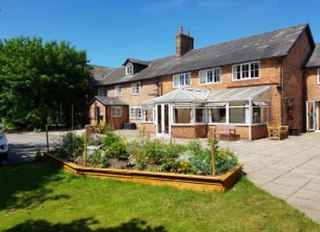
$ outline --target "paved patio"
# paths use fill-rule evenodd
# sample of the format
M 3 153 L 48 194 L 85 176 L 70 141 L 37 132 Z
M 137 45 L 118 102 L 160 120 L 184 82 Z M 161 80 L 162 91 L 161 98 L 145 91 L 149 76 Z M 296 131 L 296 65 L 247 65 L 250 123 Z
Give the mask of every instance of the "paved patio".
M 271 141 L 267 139 L 263 139 L 254 141 L 234 141 L 236 142 L 221 141 L 220 146 L 234 151 L 244 164 L 244 170 L 247 174 L 250 180 L 257 186 L 265 190 L 275 196 L 284 199 L 290 204 L 304 212 L 309 217 L 320 223 L 320 133 L 315 132 L 303 134 L 299 136 L 290 136 L 288 139 L 280 141 Z M 117 132 L 129 139 L 136 138 L 138 135 L 137 131 L 128 131 L 122 130 Z M 189 140 L 183 139 L 173 139 L 178 143 L 185 143 Z M 207 143 L 207 139 L 200 139 L 203 144 Z
M 275 196 L 284 199 L 290 204 L 294 206 L 319 223 L 320 223 L 320 133 L 307 133 L 300 136 L 292 136 L 285 140 L 279 141 L 271 141 L 267 139 L 263 139 L 250 142 L 245 141 L 229 142 L 224 141 L 220 143 L 221 146 L 233 150 L 244 164 L 244 170 L 248 175 L 249 179 L 255 183 L 259 187 L 269 192 Z

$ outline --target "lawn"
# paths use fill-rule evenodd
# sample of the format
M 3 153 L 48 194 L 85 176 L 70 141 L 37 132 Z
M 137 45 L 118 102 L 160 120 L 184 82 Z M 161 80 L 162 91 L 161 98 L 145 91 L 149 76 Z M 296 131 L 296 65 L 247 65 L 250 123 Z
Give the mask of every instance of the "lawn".
M 156 187 L 139 184 L 80 177 L 75 176 L 44 162 L 40 162 L 13 166 L 0 166 L 0 231 L 66 231 L 70 232 L 77 231 L 93 231 L 104 232 L 127 231 L 153 232 L 176 231 L 311 231 L 320 231 L 320 226 L 309 219 L 283 201 L 275 198 L 254 186 L 247 178 L 243 177 L 233 189 L 226 193 L 211 192 L 207 193 L 179 190 L 167 187 Z

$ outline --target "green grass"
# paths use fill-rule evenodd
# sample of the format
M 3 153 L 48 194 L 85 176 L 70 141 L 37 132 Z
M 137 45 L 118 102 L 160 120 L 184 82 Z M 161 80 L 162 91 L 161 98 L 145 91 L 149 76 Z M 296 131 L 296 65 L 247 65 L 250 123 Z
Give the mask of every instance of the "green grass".
M 254 186 L 247 178 L 243 177 L 233 189 L 226 193 L 217 193 L 213 192 L 207 193 L 179 190 L 167 187 L 156 187 L 139 184 L 96 179 L 92 178 L 77 177 L 44 162 L 33 163 L 14 166 L 0 166 L 0 231 L 65 231 L 69 232 L 78 231 L 94 231 L 103 232 L 126 231 L 152 232 L 177 231 L 288 231 L 320 231 L 320 226 L 309 219 L 283 201 L 275 198 Z

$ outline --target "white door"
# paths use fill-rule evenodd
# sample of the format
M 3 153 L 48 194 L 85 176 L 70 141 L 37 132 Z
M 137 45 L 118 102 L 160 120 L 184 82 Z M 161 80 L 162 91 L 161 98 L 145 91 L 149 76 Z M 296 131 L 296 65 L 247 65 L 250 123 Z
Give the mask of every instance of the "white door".
M 170 137 L 170 120 L 169 114 L 170 116 L 169 104 L 159 104 L 157 105 L 156 106 L 156 117 L 157 115 L 156 127 L 157 137 Z
M 314 101 L 307 101 L 306 104 L 307 111 L 306 109 L 307 116 L 306 114 L 307 122 L 307 131 L 314 131 L 316 128 L 317 115 L 316 114 L 316 105 Z

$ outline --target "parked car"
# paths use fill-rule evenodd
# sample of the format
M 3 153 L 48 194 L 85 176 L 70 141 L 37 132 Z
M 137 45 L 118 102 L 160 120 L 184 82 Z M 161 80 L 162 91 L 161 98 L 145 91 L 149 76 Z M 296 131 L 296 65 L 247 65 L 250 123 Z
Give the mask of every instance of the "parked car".
M 5 133 L 1 132 L 0 133 L 0 163 L 1 163 L 5 160 L 7 160 L 8 156 L 8 141 L 6 136 Z

